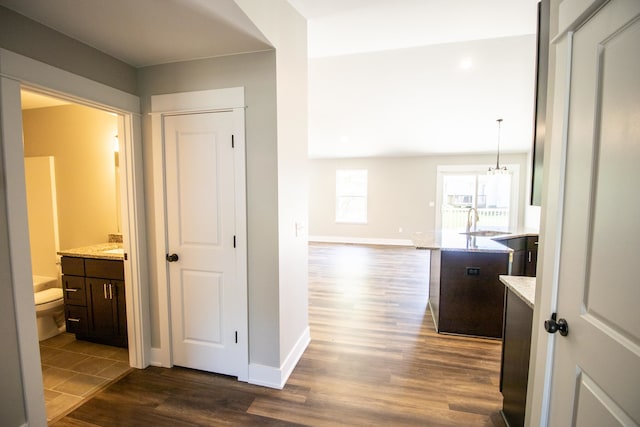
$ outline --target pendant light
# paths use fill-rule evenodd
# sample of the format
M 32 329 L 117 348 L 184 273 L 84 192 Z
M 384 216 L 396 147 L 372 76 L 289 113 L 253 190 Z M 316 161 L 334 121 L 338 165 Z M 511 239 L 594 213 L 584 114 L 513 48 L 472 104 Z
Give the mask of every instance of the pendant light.
M 492 175 L 499 175 L 508 174 L 509 172 L 505 166 L 500 166 L 500 140 L 501 122 L 504 120 L 500 118 L 501 119 L 497 119 L 498 127 L 498 139 L 497 150 L 496 167 L 489 167 L 487 174 Z

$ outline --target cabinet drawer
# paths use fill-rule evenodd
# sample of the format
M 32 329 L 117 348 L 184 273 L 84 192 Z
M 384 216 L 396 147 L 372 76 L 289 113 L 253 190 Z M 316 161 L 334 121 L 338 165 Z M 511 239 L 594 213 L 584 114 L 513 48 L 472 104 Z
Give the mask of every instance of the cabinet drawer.
M 76 257 L 63 256 L 61 260 L 62 272 L 64 274 L 74 275 L 79 276 L 85 276 L 85 271 L 84 258 Z
M 88 333 L 88 320 L 87 311 L 86 307 L 72 306 L 65 306 L 65 310 L 66 328 L 67 332 L 74 333 L 84 334 Z
M 536 236 L 530 236 L 528 237 L 527 238 L 527 250 L 531 250 L 536 251 L 538 250 L 538 242 L 539 238 Z
M 86 294 L 85 281 L 84 277 L 73 276 L 69 275 L 63 275 L 62 277 L 64 298 L 64 303 L 73 305 L 86 306 Z
M 124 280 L 124 266 L 122 261 L 107 260 L 99 259 L 85 259 L 85 266 L 86 276 L 90 277 L 111 279 L 120 280 Z

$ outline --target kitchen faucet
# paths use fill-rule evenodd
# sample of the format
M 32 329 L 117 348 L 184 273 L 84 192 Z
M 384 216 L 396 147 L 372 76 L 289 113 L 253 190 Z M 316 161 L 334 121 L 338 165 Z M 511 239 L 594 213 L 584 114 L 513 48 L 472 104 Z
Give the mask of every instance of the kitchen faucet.
M 466 231 L 468 234 L 471 230 L 472 216 L 471 217 L 472 212 L 475 212 L 474 228 L 474 232 L 477 228 L 477 223 L 479 220 L 479 215 L 476 207 L 469 207 L 467 215 L 467 220 Z

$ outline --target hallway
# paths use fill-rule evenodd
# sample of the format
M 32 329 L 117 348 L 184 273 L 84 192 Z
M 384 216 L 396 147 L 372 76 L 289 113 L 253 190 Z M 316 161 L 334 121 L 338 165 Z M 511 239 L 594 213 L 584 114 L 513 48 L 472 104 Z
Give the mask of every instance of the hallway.
M 502 399 L 499 389 L 501 341 L 441 335 L 436 334 L 431 316 L 426 309 L 428 270 L 428 252 L 404 247 L 386 247 L 322 244 L 309 244 L 309 304 L 312 341 L 283 390 L 274 390 L 238 382 L 233 378 L 180 368 L 135 370 L 59 421 L 54 426 L 170 425 L 336 425 L 505 426 L 499 414 Z

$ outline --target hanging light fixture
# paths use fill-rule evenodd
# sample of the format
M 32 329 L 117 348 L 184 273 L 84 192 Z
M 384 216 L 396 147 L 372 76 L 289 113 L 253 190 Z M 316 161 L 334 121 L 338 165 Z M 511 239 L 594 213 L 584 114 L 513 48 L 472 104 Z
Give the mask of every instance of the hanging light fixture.
M 497 119 L 498 127 L 498 141 L 497 150 L 496 167 L 489 167 L 488 172 L 486 172 L 490 175 L 500 175 L 509 173 L 506 166 L 500 166 L 500 137 L 501 123 L 504 119 Z

